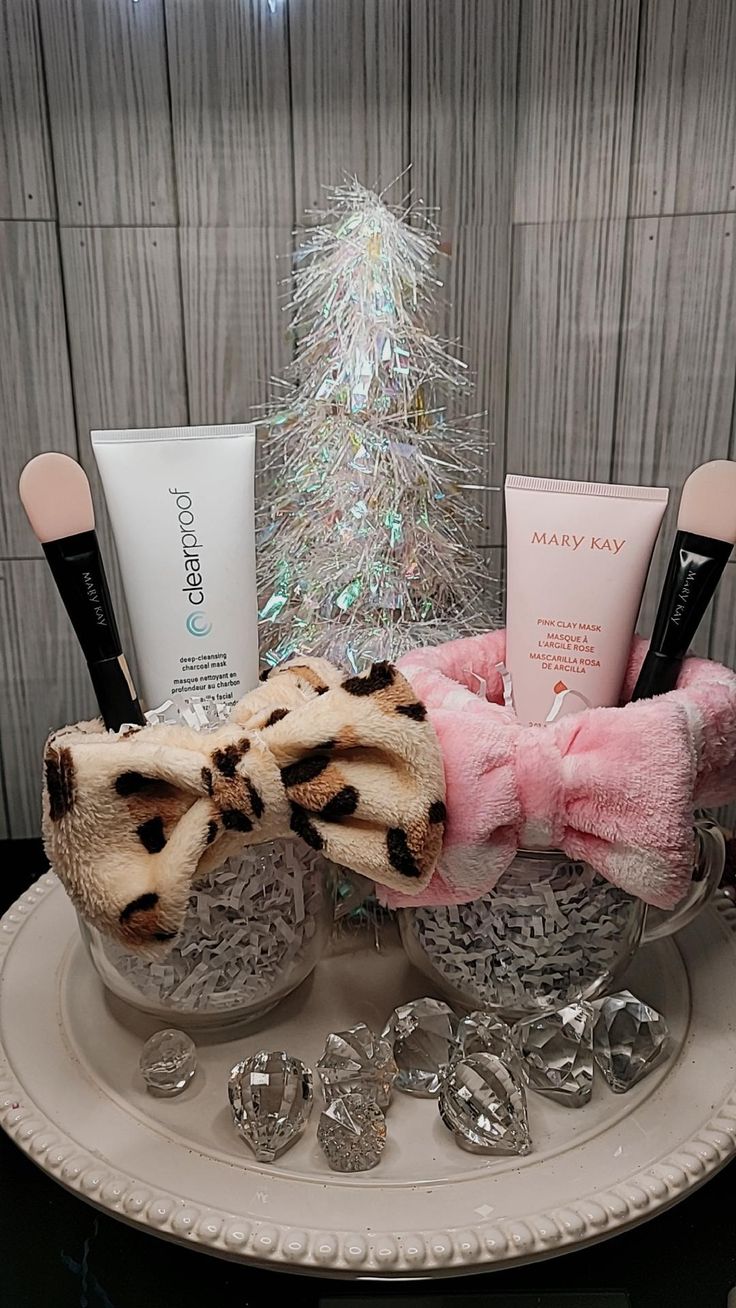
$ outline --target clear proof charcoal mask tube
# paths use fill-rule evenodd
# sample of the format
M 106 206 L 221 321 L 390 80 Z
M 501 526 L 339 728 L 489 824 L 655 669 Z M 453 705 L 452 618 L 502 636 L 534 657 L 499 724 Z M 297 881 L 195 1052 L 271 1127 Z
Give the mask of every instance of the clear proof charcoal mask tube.
M 541 725 L 589 707 L 612 706 L 619 702 L 631 641 L 653 549 L 667 503 L 668 489 L 552 480 L 511 475 L 505 481 L 508 553 L 507 566 L 507 633 L 506 664 L 511 675 L 515 713 L 525 723 Z
M 255 429 L 251 424 L 91 432 L 91 438 L 111 519 L 133 635 L 145 706 L 154 708 L 175 694 L 215 696 L 227 703 L 234 702 L 258 682 L 258 649 L 254 517 Z

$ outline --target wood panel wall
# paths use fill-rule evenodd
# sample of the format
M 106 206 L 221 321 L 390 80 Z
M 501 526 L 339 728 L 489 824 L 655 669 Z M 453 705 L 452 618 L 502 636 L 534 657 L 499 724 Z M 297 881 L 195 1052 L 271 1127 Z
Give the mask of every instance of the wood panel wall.
M 246 420 L 269 398 L 270 379 L 280 374 L 291 352 L 282 307 L 293 226 L 346 171 L 384 187 L 410 166 L 414 192 L 437 210 L 449 252 L 438 328 L 461 341 L 478 385 L 470 409 L 486 412 L 484 524 L 477 543 L 503 577 L 502 481 L 506 470 L 660 483 L 677 490 L 694 463 L 734 452 L 736 353 L 736 5 L 712 0 L 0 0 L 0 834 L 33 835 L 38 829 L 39 751 L 48 728 L 94 710 L 86 673 L 37 547 L 16 502 L 17 473 L 29 456 L 48 447 L 79 453 L 89 470 L 89 428 Z M 698 643 L 725 661 L 735 658 L 736 569 L 733 565 Z M 648 622 L 667 547 L 660 549 L 644 607 Z

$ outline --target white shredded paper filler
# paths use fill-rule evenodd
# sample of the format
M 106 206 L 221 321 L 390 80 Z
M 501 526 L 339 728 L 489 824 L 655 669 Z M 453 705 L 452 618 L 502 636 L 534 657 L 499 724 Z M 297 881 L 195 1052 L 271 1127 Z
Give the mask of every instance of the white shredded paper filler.
M 146 998 L 161 1001 L 182 1012 L 219 1011 L 255 1005 L 281 990 L 300 966 L 316 930 L 326 892 L 319 864 L 301 856 L 294 843 L 286 840 L 245 850 L 194 886 L 183 928 L 162 960 L 151 962 L 107 939 L 104 944 L 106 957 L 116 970 Z
M 600 979 L 615 972 L 637 938 L 639 919 L 636 901 L 580 863 L 570 863 L 568 876 L 556 876 L 554 886 L 544 879 L 504 889 L 504 880 L 487 896 L 468 903 L 446 907 L 423 907 L 413 911 L 412 929 L 426 957 L 447 982 L 477 1003 L 512 1008 L 542 1007 L 553 1011 L 590 990 Z

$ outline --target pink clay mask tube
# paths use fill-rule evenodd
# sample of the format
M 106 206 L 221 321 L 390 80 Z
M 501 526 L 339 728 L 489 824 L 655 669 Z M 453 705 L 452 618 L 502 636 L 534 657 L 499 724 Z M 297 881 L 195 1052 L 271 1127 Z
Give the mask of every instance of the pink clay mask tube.
M 506 663 L 512 679 L 514 707 L 519 721 L 539 726 L 590 707 L 618 705 L 632 638 L 654 545 L 667 504 L 668 489 L 553 480 L 509 475 L 505 483 L 508 549 L 507 572 L 507 634 Z

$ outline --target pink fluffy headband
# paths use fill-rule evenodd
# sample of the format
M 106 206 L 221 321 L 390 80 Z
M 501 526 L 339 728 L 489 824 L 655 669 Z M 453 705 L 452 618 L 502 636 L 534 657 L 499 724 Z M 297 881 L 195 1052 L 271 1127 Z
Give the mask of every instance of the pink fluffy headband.
M 457 903 L 479 897 L 493 888 L 521 846 L 557 847 L 574 859 L 584 860 L 608 880 L 650 904 L 669 909 L 681 899 L 691 881 L 693 854 L 692 816 L 697 806 L 722 804 L 736 798 L 736 675 L 721 665 L 693 657 L 685 661 L 677 690 L 652 700 L 628 703 L 622 708 L 595 708 L 540 727 L 523 726 L 503 704 L 503 687 L 498 668 L 505 658 L 505 632 L 495 632 L 409 653 L 398 664 L 424 705 L 441 745 L 445 770 L 447 815 L 443 853 L 430 884 L 415 895 L 390 890 L 383 895 L 391 907 Z M 630 694 L 648 644 L 636 639 L 631 653 L 623 695 Z

